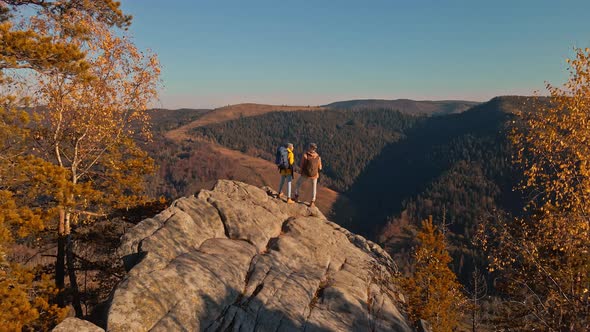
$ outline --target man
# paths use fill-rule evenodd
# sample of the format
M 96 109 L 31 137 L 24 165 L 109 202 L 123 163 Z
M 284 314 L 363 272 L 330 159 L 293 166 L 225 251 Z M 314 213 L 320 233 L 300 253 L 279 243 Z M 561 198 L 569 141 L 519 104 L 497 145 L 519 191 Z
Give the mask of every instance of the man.
M 312 180 L 312 197 L 310 207 L 315 206 L 316 195 L 317 191 L 317 182 L 319 177 L 319 173 L 322 169 L 321 158 L 317 152 L 317 144 L 311 143 L 309 146 L 308 151 L 303 155 L 300 166 L 301 170 L 301 175 L 297 182 L 295 190 L 295 200 L 298 201 L 299 199 L 299 190 L 301 185 L 304 180 Z
M 279 169 L 281 176 L 280 184 L 278 190 L 278 197 L 281 198 L 283 197 L 282 190 L 284 183 L 287 182 L 287 203 L 291 204 L 295 202 L 291 199 L 291 193 L 293 174 L 294 157 L 293 150 L 293 143 L 287 143 L 286 145 L 279 148 L 277 152 L 276 163 Z

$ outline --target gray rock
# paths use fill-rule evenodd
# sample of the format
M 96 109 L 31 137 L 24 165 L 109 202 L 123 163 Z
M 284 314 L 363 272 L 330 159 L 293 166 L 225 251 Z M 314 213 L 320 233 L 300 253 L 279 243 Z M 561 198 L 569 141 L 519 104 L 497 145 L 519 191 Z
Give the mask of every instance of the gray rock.
M 243 183 L 221 180 L 212 191 L 201 191 L 197 196 L 177 200 L 169 208 L 153 218 L 144 220 L 123 236 L 119 254 L 123 257 L 135 257 L 134 265 L 126 278 L 115 290 L 108 315 L 107 331 L 398 331 L 411 331 L 405 316 L 399 309 L 399 289 L 390 283 L 397 268 L 390 256 L 377 245 L 329 221 L 316 209 L 300 204 L 287 204 L 271 197 L 263 190 Z
M 63 321 L 52 330 L 54 332 L 69 332 L 73 331 L 82 332 L 104 332 L 103 329 L 87 321 L 72 317 L 68 317 Z

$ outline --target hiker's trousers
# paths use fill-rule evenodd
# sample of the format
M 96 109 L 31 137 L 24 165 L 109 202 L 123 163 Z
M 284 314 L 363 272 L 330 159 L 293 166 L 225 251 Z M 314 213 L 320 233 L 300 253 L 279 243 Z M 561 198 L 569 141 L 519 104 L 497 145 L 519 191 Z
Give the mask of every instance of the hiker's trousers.
M 311 178 L 304 175 L 301 175 L 297 181 L 295 191 L 295 195 L 299 197 L 299 191 L 300 187 L 304 180 L 306 181 L 311 180 L 312 182 L 312 201 L 316 201 L 317 185 L 317 178 Z
M 286 180 L 287 183 L 287 197 L 290 198 L 291 198 L 292 180 L 292 175 L 281 175 L 281 178 L 278 191 L 279 195 L 282 191 L 283 186 Z

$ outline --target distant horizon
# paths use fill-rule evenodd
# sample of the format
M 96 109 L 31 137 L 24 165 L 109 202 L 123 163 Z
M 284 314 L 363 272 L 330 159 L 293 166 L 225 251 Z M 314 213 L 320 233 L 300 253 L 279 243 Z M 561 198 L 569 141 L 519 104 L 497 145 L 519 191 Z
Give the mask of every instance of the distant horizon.
M 338 102 L 359 101 L 375 100 L 378 101 L 386 101 L 407 100 L 419 102 L 460 102 L 483 103 L 487 102 L 497 97 L 507 97 L 511 96 L 528 97 L 534 96 L 534 94 L 511 94 L 497 95 L 487 99 L 483 100 L 453 99 L 455 98 L 447 99 L 416 99 L 400 97 L 401 98 L 359 98 L 347 99 L 331 100 L 333 101 L 318 104 L 308 103 L 280 103 L 253 101 L 249 101 L 237 102 L 229 104 L 212 106 L 212 107 L 185 106 L 177 107 L 153 106 L 152 109 L 164 109 L 168 110 L 191 109 L 197 110 L 202 109 L 211 110 L 229 106 L 233 106 L 243 104 L 271 105 L 274 106 L 323 106 Z
M 319 106 L 341 101 L 360 100 L 395 100 L 404 99 L 416 101 L 466 101 L 483 103 L 499 96 L 531 96 L 538 92 L 542 95 L 545 89 L 515 89 L 515 91 L 500 91 L 500 94 L 488 93 L 469 97 L 458 94 L 438 95 L 431 96 L 424 94 L 414 94 L 389 96 L 365 96 L 341 94 L 340 97 L 325 97 L 318 93 L 309 95 L 287 94 L 284 96 L 270 95 L 264 96 L 229 96 L 212 94 L 205 96 L 200 96 L 199 94 L 173 95 L 166 94 L 161 97 L 156 108 L 173 109 L 214 109 L 231 105 L 250 103 L 254 104 L 275 105 L 308 106 Z M 199 103 L 200 97 L 211 102 Z

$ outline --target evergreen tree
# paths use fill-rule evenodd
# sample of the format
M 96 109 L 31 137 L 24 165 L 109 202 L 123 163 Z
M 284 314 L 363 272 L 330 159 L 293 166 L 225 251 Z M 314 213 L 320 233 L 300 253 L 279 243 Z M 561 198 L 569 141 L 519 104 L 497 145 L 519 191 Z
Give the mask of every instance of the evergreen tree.
M 109 207 L 130 206 L 141 200 L 141 186 L 143 175 L 152 170 L 152 161 L 134 144 L 131 122 L 140 123 L 147 135 L 146 105 L 155 95 L 159 69 L 157 58 L 142 53 L 115 27 L 126 28 L 130 23 L 131 17 L 123 14 L 117 2 L 110 0 L 39 1 L 35 0 L 0 0 L 0 183 L 0 298 L 2 305 L 2 328 L 47 330 L 62 317 L 62 311 L 49 304 L 57 288 L 63 291 L 66 253 L 71 287 L 77 294 L 70 231 L 71 223 L 102 214 Z M 10 260 L 9 245 L 16 239 L 44 229 L 59 233 L 55 284 Z M 81 306 L 74 296 L 74 305 L 77 315 L 82 315 Z M 36 108 L 31 97 L 40 97 L 35 102 L 45 106 Z M 7 305 L 13 309 L 4 311 Z
M 432 216 L 422 222 L 422 227 L 417 236 L 419 243 L 414 253 L 414 271 L 411 276 L 403 279 L 402 284 L 408 299 L 408 309 L 411 320 L 416 322 L 422 319 L 429 321 L 433 327 L 433 331 L 440 332 L 453 331 L 458 325 L 461 317 L 460 309 L 465 300 L 455 274 L 450 270 L 449 265 L 451 258 L 447 250 L 443 233 L 433 225 Z

